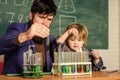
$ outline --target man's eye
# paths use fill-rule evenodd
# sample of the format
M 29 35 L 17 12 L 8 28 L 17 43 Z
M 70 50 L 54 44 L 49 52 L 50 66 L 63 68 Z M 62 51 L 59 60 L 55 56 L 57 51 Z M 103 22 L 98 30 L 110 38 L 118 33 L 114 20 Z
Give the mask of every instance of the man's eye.
M 44 18 L 46 17 L 40 16 L 38 17 L 40 18 Z
M 45 17 L 39 17 L 43 19 Z
M 52 21 L 54 19 L 49 19 L 47 20 Z

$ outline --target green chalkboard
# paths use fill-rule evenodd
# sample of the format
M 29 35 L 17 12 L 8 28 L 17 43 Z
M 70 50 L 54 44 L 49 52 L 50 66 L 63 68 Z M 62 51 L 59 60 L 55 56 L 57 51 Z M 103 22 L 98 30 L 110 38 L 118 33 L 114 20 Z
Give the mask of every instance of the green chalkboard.
M 77 22 L 84 25 L 88 28 L 89 34 L 87 42 L 87 47 L 94 49 L 108 49 L 108 0 L 55 0 L 55 2 L 58 8 L 57 13 L 57 14 L 55 17 L 51 26 L 51 34 L 55 36 L 56 37 L 62 34 L 66 28 L 68 24 L 69 24 L 72 22 Z M 5 32 L 8 25 L 13 22 L 25 22 L 29 20 L 29 13 L 31 4 L 33 0 L 0 0 L 0 36 L 2 36 Z
M 5 33 L 6 29 L 10 23 L 11 24 L 13 22 L 25 22 L 29 20 L 29 15 L 30 7 L 32 3 L 32 0 L 0 0 L 0 36 L 1 36 Z

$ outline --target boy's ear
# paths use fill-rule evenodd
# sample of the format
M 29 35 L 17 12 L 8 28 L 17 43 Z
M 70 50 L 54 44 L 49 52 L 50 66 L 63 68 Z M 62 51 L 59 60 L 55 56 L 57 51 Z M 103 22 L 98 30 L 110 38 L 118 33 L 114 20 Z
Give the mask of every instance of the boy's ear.
M 86 45 L 84 40 L 83 43 L 84 47 Z

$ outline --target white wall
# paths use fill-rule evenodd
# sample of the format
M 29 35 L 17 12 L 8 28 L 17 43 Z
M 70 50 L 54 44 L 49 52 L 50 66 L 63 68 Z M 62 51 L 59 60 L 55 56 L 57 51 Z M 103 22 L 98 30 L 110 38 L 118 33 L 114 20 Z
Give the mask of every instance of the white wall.
M 117 70 L 119 69 L 120 71 L 120 58 L 119 60 L 120 56 L 120 16 L 119 11 L 120 3 L 119 5 L 120 1 L 120 0 L 107 0 L 109 1 L 108 4 L 109 2 L 108 6 L 109 4 L 108 17 L 108 33 L 109 31 L 108 36 L 108 41 L 109 39 L 108 43 L 109 41 L 108 46 L 109 46 L 108 49 L 103 49 L 97 51 L 99 51 L 102 58 L 103 58 L 104 64 L 107 68 L 107 70 Z

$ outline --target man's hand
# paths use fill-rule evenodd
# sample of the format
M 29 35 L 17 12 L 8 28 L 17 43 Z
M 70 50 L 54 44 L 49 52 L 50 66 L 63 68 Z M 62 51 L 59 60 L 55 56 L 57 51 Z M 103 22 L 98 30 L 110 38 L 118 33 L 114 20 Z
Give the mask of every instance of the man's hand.
M 44 38 L 48 36 L 50 31 L 48 27 L 42 24 L 35 23 L 31 25 L 29 29 L 25 32 L 24 33 L 20 33 L 17 40 L 18 40 L 18 43 L 22 43 L 28 40 L 30 40 L 35 36 L 42 38 Z
M 29 38 L 31 39 L 35 36 L 37 36 L 43 38 L 47 37 L 48 36 L 50 31 L 48 27 L 42 24 L 35 23 L 31 25 L 30 30 L 29 28 L 27 32 L 26 32 Z

